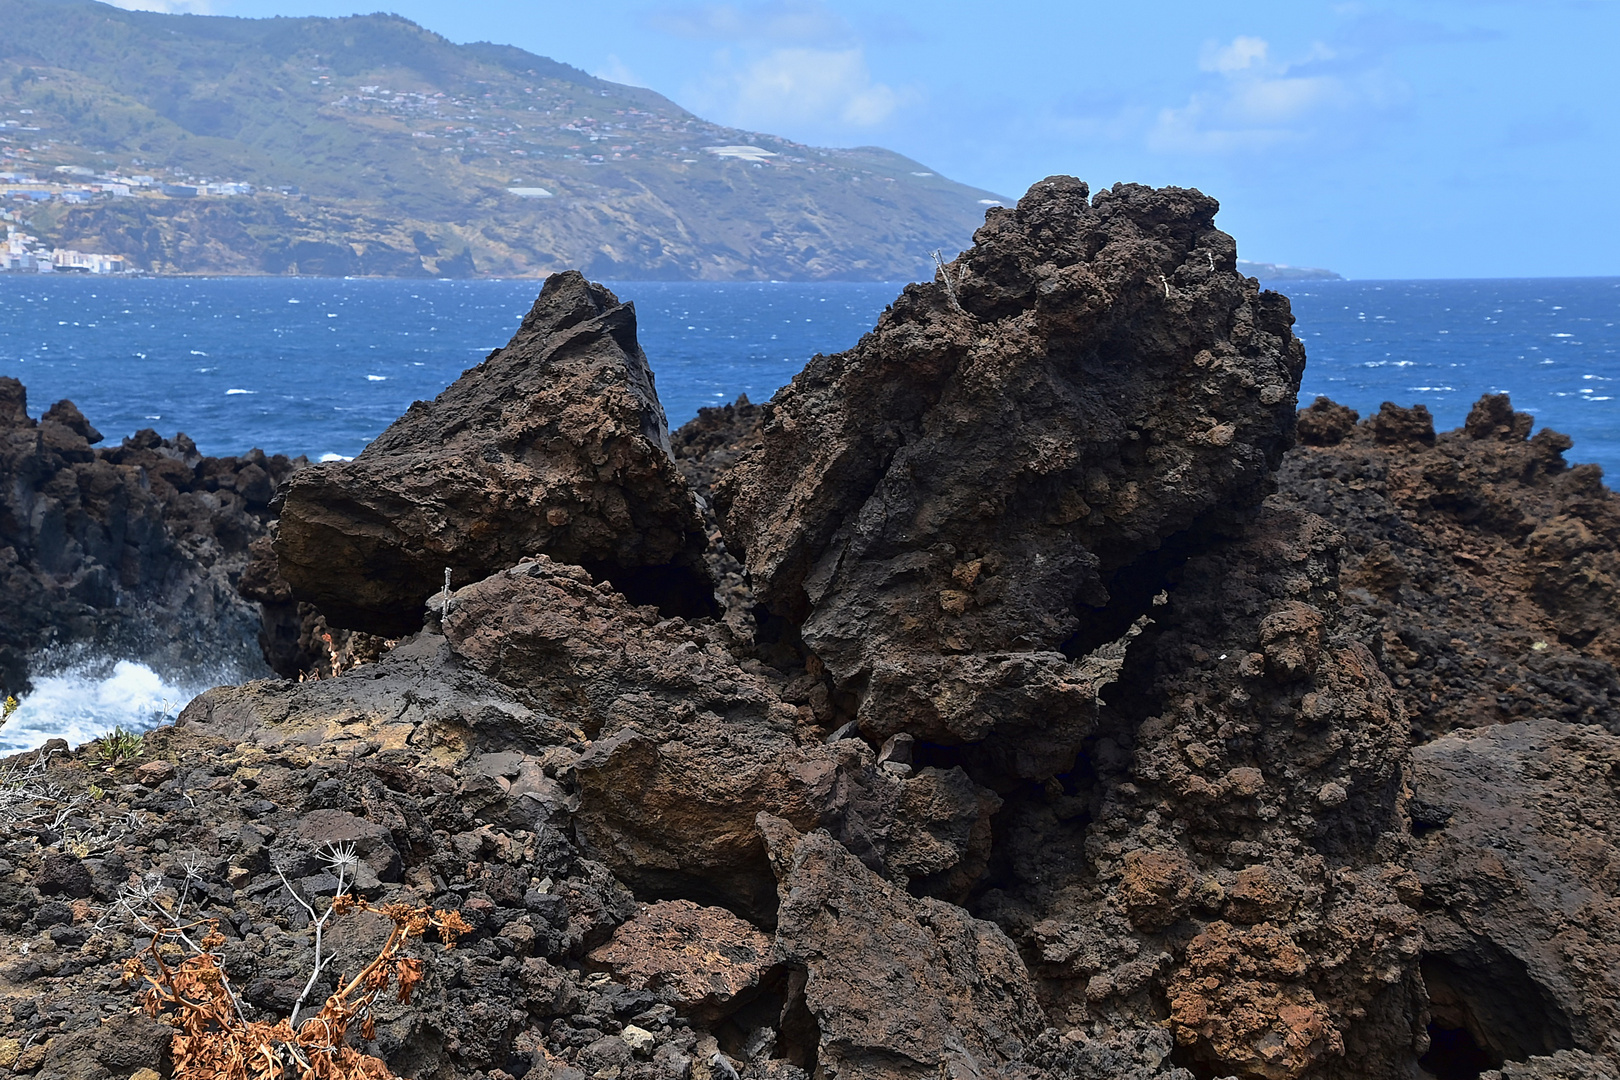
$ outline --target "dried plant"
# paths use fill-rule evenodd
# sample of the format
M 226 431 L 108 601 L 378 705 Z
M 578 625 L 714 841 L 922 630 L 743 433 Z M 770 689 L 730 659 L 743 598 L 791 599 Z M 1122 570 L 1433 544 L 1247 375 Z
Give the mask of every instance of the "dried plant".
M 173 1044 L 175 1080 L 393 1080 L 385 1062 L 347 1045 L 348 1032 L 357 1023 L 363 1039 L 375 1037 L 373 1006 L 379 995 L 393 985 L 399 1001 L 408 1003 L 424 974 L 423 960 L 405 953 L 410 940 L 434 928 L 447 949 L 472 928 L 457 913 L 398 903 L 373 905 L 346 892 L 357 862 L 352 845 L 332 846 L 324 858 L 338 876 L 338 891 L 323 913 L 298 895 L 282 873 L 289 891 L 311 916 L 315 939 L 315 957 L 308 983 L 289 1016 L 278 1021 L 248 1020 L 216 952 L 226 941 L 214 919 L 180 924 L 184 895 L 172 916 L 156 899 L 158 880 L 132 885 L 122 902 L 152 935 L 147 949 L 123 965 L 126 983 L 144 976 L 148 985 L 141 1002 L 149 1015 L 171 1012 L 179 1032 Z M 391 933 L 375 957 L 330 995 L 318 1012 L 300 1024 L 298 1014 L 332 957 L 324 952 L 323 933 L 331 918 L 358 911 L 378 913 L 393 922 Z M 190 934 L 200 926 L 208 932 L 195 941 Z M 154 926 L 147 918 L 154 915 L 166 925 Z M 186 864 L 187 886 L 195 870 Z
M 49 759 L 56 751 L 42 749 L 29 759 L 10 762 L 0 767 L 0 829 L 18 823 L 40 820 L 46 812 L 45 806 L 56 806 L 71 801 L 66 792 L 48 778 Z

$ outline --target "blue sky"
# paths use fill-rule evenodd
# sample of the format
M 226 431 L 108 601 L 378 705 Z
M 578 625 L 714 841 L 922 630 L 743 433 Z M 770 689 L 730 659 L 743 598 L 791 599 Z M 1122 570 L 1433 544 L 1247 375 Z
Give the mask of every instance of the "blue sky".
M 1328 267 L 1357 278 L 1618 275 L 1620 267 L 1620 0 L 1409 0 L 1405 2 L 1004 0 L 995 4 L 932 0 L 737 0 L 731 3 L 546 0 L 392 0 L 390 8 L 456 41 L 491 40 L 523 47 L 612 79 L 648 86 L 709 119 L 822 145 L 882 144 L 956 179 L 1014 196 L 1045 175 L 1070 172 L 1098 186 L 1124 180 L 1198 187 L 1222 200 L 1221 222 L 1249 259 Z M 349 14 L 377 6 L 364 0 L 123 0 L 122 5 L 245 16 Z

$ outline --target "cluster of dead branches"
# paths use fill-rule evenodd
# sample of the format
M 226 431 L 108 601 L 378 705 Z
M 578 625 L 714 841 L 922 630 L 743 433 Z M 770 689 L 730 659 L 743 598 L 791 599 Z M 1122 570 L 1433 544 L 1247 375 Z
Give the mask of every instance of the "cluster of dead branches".
M 152 936 L 144 952 L 124 962 L 125 983 L 145 978 L 142 1006 L 149 1015 L 169 1014 L 178 1032 L 172 1044 L 175 1080 L 393 1080 L 385 1062 L 349 1046 L 347 1036 L 356 1024 L 363 1039 L 375 1038 L 374 1002 L 392 985 L 400 1002 L 408 1003 L 424 974 L 423 960 L 406 952 L 409 942 L 433 928 L 447 949 L 471 928 L 457 912 L 397 903 L 374 905 L 347 892 L 355 861 L 352 849 L 334 848 L 328 860 L 338 875 L 337 893 L 322 913 L 288 885 L 289 891 L 311 916 L 316 951 L 309 980 L 288 1017 L 274 1021 L 248 1019 L 217 953 L 227 940 L 217 929 L 217 920 L 179 921 L 185 898 L 171 917 L 166 906 L 145 903 L 138 893 L 125 898 L 124 906 Z M 389 919 L 393 927 L 377 955 L 327 997 L 320 1010 L 300 1023 L 299 1012 L 334 957 L 325 951 L 323 932 L 331 919 L 356 912 L 371 912 Z

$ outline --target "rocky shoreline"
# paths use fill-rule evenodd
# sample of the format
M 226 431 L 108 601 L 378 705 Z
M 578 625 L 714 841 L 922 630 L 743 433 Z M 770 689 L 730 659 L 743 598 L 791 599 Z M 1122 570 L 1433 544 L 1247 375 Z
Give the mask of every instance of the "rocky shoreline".
M 340 886 L 368 900 L 454 913 L 471 929 L 456 946 L 411 945 L 420 980 L 409 1003 L 379 996 L 350 1038 L 359 1075 L 476 1080 L 954 1079 L 1620 1077 L 1620 897 L 1619 506 L 1595 467 L 1565 464 L 1571 442 L 1488 396 L 1458 432 L 1436 433 L 1426 411 L 1388 405 L 1367 420 L 1323 399 L 1295 414 L 1304 355 L 1285 299 L 1243 276 L 1203 194 L 1122 184 L 1098 194 L 1058 176 L 988 217 L 973 246 L 930 283 L 909 286 L 854 350 L 813 360 L 769 405 L 727 405 L 669 433 L 630 305 L 574 273 L 552 276 L 512 341 L 347 463 L 201 459 L 146 433 L 104 452 L 70 403 L 34 423 L 7 388 L 8 513 L 16 609 L 45 627 L 68 600 L 102 611 L 77 583 L 111 575 L 152 546 L 175 553 L 163 573 L 117 577 L 119 592 L 168 607 L 175 637 L 257 636 L 276 677 L 207 691 L 122 761 L 97 744 L 13 757 L 0 771 L 0 1077 L 196 1077 L 194 1032 L 170 1005 L 141 1011 L 153 921 L 203 922 L 242 1019 L 275 1023 L 312 989 L 318 1001 L 385 945 L 388 920 L 359 910 L 329 924 L 335 967 L 313 981 L 312 918 Z M 121 513 L 162 527 L 107 533 L 103 477 L 119 479 Z M 14 670 L 42 631 L 4 627 Z M 85 613 L 73 633 L 111 633 Z

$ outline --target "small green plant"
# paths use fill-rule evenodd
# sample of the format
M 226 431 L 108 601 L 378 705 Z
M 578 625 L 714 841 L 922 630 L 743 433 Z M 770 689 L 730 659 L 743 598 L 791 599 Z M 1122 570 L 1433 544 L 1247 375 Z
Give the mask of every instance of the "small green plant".
M 102 788 L 97 785 L 92 783 L 86 787 L 86 793 L 92 801 L 99 802 L 103 800 L 107 797 L 107 792 Z
M 110 769 L 128 763 L 141 755 L 143 751 L 143 737 L 138 733 L 125 729 L 120 725 L 96 741 L 93 753 L 95 760 Z
M 4 727 L 20 706 L 20 703 L 16 697 L 12 695 L 7 695 L 4 700 L 3 705 L 0 705 L 0 727 Z

